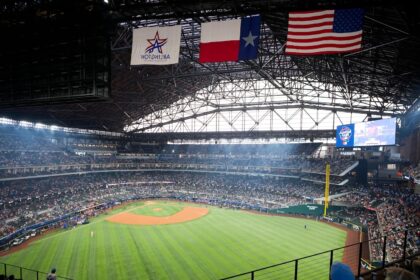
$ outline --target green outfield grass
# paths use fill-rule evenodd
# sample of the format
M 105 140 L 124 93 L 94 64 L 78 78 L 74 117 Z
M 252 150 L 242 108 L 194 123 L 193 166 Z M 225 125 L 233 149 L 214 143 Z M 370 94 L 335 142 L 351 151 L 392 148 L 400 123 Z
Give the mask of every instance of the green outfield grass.
M 128 211 L 144 215 L 171 215 L 185 207 L 188 203 L 166 202 L 160 201 L 152 205 L 145 205 L 141 203 L 134 203 L 91 220 L 90 224 L 81 226 L 70 230 L 61 230 L 33 243 L 26 249 L 0 259 L 0 261 L 47 272 L 51 267 L 56 267 L 59 275 L 71 277 L 77 280 L 90 279 L 216 279 L 334 248 L 344 246 L 346 235 L 344 231 L 319 222 L 296 218 L 260 215 L 242 211 L 209 207 L 210 211 L 208 215 L 196 220 L 180 224 L 152 226 L 134 226 L 110 223 L 104 220 L 107 216 L 124 211 Z M 302 261 L 299 266 L 299 279 L 328 279 L 329 253 L 311 260 Z M 289 279 L 295 268 L 293 264 L 260 272 L 257 279 Z M 334 256 L 335 260 L 342 260 L 339 253 Z M 193 205 L 197 207 L 207 207 L 203 205 Z M 161 207 L 159 212 L 153 210 Z M 304 229 L 305 223 L 309 229 Z
M 152 216 L 159 216 L 157 217 L 169 216 L 174 214 L 182 210 L 185 205 L 177 203 L 169 202 L 171 203 L 165 203 L 146 205 L 140 208 L 136 208 L 130 211 L 132 213 L 141 215 Z M 164 207 L 160 206 L 164 205 Z

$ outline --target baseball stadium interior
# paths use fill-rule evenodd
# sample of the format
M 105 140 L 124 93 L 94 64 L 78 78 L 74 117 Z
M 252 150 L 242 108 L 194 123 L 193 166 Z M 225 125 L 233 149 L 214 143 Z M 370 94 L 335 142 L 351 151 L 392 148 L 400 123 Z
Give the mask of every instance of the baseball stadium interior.
M 250 279 L 420 280 L 420 4 L 415 1 L 351 0 L 326 1 L 280 0 L 209 1 L 171 0 L 2 0 L 0 4 L 0 210 L 0 280 L 71 279 Z

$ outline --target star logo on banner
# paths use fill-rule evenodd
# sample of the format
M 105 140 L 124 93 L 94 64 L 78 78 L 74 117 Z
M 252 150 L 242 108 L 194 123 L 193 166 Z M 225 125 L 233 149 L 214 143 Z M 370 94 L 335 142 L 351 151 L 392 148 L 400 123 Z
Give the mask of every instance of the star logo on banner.
M 251 46 L 255 47 L 254 40 L 259 36 L 253 36 L 251 31 L 250 31 L 247 37 L 242 37 L 242 38 L 245 42 L 245 47 L 249 46 L 247 45 L 253 45 Z
M 158 31 L 157 31 L 154 38 L 152 39 L 147 39 L 147 40 L 150 45 L 146 48 L 145 52 L 148 53 L 153 53 L 154 50 L 157 49 L 159 53 L 162 53 L 162 46 L 164 46 L 167 42 L 167 38 L 165 39 L 161 39 L 159 35 Z

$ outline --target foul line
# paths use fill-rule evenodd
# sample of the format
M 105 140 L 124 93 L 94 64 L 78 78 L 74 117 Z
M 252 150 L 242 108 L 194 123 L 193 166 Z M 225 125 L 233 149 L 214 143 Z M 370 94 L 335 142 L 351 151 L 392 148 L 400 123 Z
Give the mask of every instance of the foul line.
M 76 231 L 76 230 L 80 230 L 81 228 L 85 228 L 96 224 L 100 222 L 103 222 L 107 217 L 101 217 L 96 221 L 88 224 L 83 227 L 78 226 L 76 228 L 65 231 L 60 232 L 55 234 L 51 236 L 48 236 L 48 235 L 44 238 L 39 239 L 32 243 L 27 247 L 29 247 L 34 244 L 36 244 L 42 241 L 47 240 L 60 236 L 60 235 Z M 131 208 L 128 210 L 123 211 L 117 214 L 129 212 L 133 210 L 141 208 L 150 205 L 145 203 L 144 205 L 139 206 L 132 208 Z M 102 215 L 106 213 L 105 211 L 104 213 L 100 215 Z

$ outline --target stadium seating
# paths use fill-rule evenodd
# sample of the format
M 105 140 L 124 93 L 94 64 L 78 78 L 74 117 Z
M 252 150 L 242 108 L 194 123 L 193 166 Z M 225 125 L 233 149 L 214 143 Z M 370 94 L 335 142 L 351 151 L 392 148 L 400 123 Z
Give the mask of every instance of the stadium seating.
M 170 198 L 198 202 L 227 207 L 265 211 L 313 202 L 314 198 L 323 198 L 324 186 L 318 183 L 325 180 L 325 164 L 331 163 L 331 183 L 338 184 L 344 179 L 338 175 L 356 163 L 355 158 L 343 158 L 323 159 L 311 155 L 319 145 L 263 145 L 258 148 L 254 145 L 188 145 L 144 146 L 137 147 L 136 153 L 131 153 L 116 143 L 73 139 L 65 146 L 65 140 L 58 137 L 52 138 L 12 132 L 0 134 L 0 177 L 11 179 L 0 183 L 0 238 L 29 226 L 46 222 L 71 213 L 71 218 L 47 226 L 59 226 L 75 224 L 86 217 L 87 213 L 79 210 L 99 206 L 108 207 L 127 200 L 150 198 Z M 330 188 L 330 195 L 344 193 L 332 201 L 345 205 L 356 206 L 332 214 L 367 227 L 370 239 L 397 232 L 407 227 L 419 225 L 420 197 L 409 190 L 380 186 L 361 186 L 351 183 L 344 186 L 336 185 Z M 387 260 L 391 261 L 401 256 L 401 235 L 391 239 L 387 251 Z M 382 260 L 382 244 L 371 242 L 370 255 L 372 260 Z M 409 235 L 408 245 L 412 250 L 419 245 L 420 231 Z M 241 173 L 241 176 L 204 173 L 209 171 Z M 62 175 L 22 180 L 17 180 L 23 176 L 52 175 Z M 87 174 L 64 176 L 69 172 L 83 172 Z M 151 169 L 150 172 L 133 172 L 137 169 Z M 267 177 L 260 174 L 274 174 L 280 177 Z M 105 173 L 89 173 L 92 171 L 108 171 Z M 179 172 L 180 170 L 201 172 Z M 284 153 L 274 153 L 283 149 Z M 245 176 L 245 174 L 262 176 Z
M 309 198 L 321 197 L 323 193 L 323 186 L 308 182 L 292 180 L 277 180 L 258 177 L 250 178 L 243 176 L 230 176 L 206 175 L 190 173 L 169 173 L 156 172 L 152 173 L 108 173 L 90 174 L 82 176 L 70 176 L 52 177 L 40 180 L 19 180 L 2 183 L 0 189 L 0 232 L 4 235 L 20 228 L 47 220 L 97 204 L 119 202 L 133 199 L 155 197 L 168 197 L 232 207 L 255 209 L 266 209 L 279 208 L 306 203 Z M 342 192 L 344 187 L 333 188 L 333 193 Z
M 385 234 L 391 234 L 401 231 L 406 228 L 418 227 L 420 224 L 420 218 L 417 213 L 420 211 L 420 196 L 413 193 L 413 190 L 399 188 L 391 186 L 387 187 L 380 184 L 379 186 L 365 187 L 337 199 L 342 202 L 345 201 L 350 205 L 359 205 L 375 211 L 377 217 L 371 217 L 366 221 L 369 229 L 369 239 L 373 239 L 381 236 Z M 392 261 L 401 258 L 402 254 L 402 243 L 403 236 L 395 237 L 393 236 L 390 244 L 387 249 L 387 257 L 388 261 Z M 371 259 L 382 260 L 382 250 L 381 245 L 372 243 L 370 248 L 371 252 Z M 416 236 L 409 236 L 408 245 L 411 250 L 419 246 L 418 240 L 420 236 L 420 232 L 416 232 Z M 359 219 L 363 219 L 367 216 L 363 215 Z
M 59 137 L 32 133 L 25 131 L 7 131 L 0 134 L 0 178 L 51 174 L 106 169 L 128 169 L 145 168 L 139 163 L 154 163 L 148 168 L 176 168 L 180 164 L 187 165 L 193 169 L 216 169 L 259 172 L 301 176 L 309 180 L 320 180 L 319 176 L 325 173 L 325 166 L 328 161 L 331 165 L 331 174 L 338 175 L 355 163 L 355 159 L 347 158 L 321 159 L 312 155 L 320 143 L 298 144 L 246 145 L 177 145 L 155 146 L 151 149 L 144 145 L 137 149 L 141 153 L 130 153 L 115 142 L 100 142 L 94 139 L 90 141 L 83 139 Z M 338 177 L 332 177 L 331 182 L 336 184 L 344 180 Z

